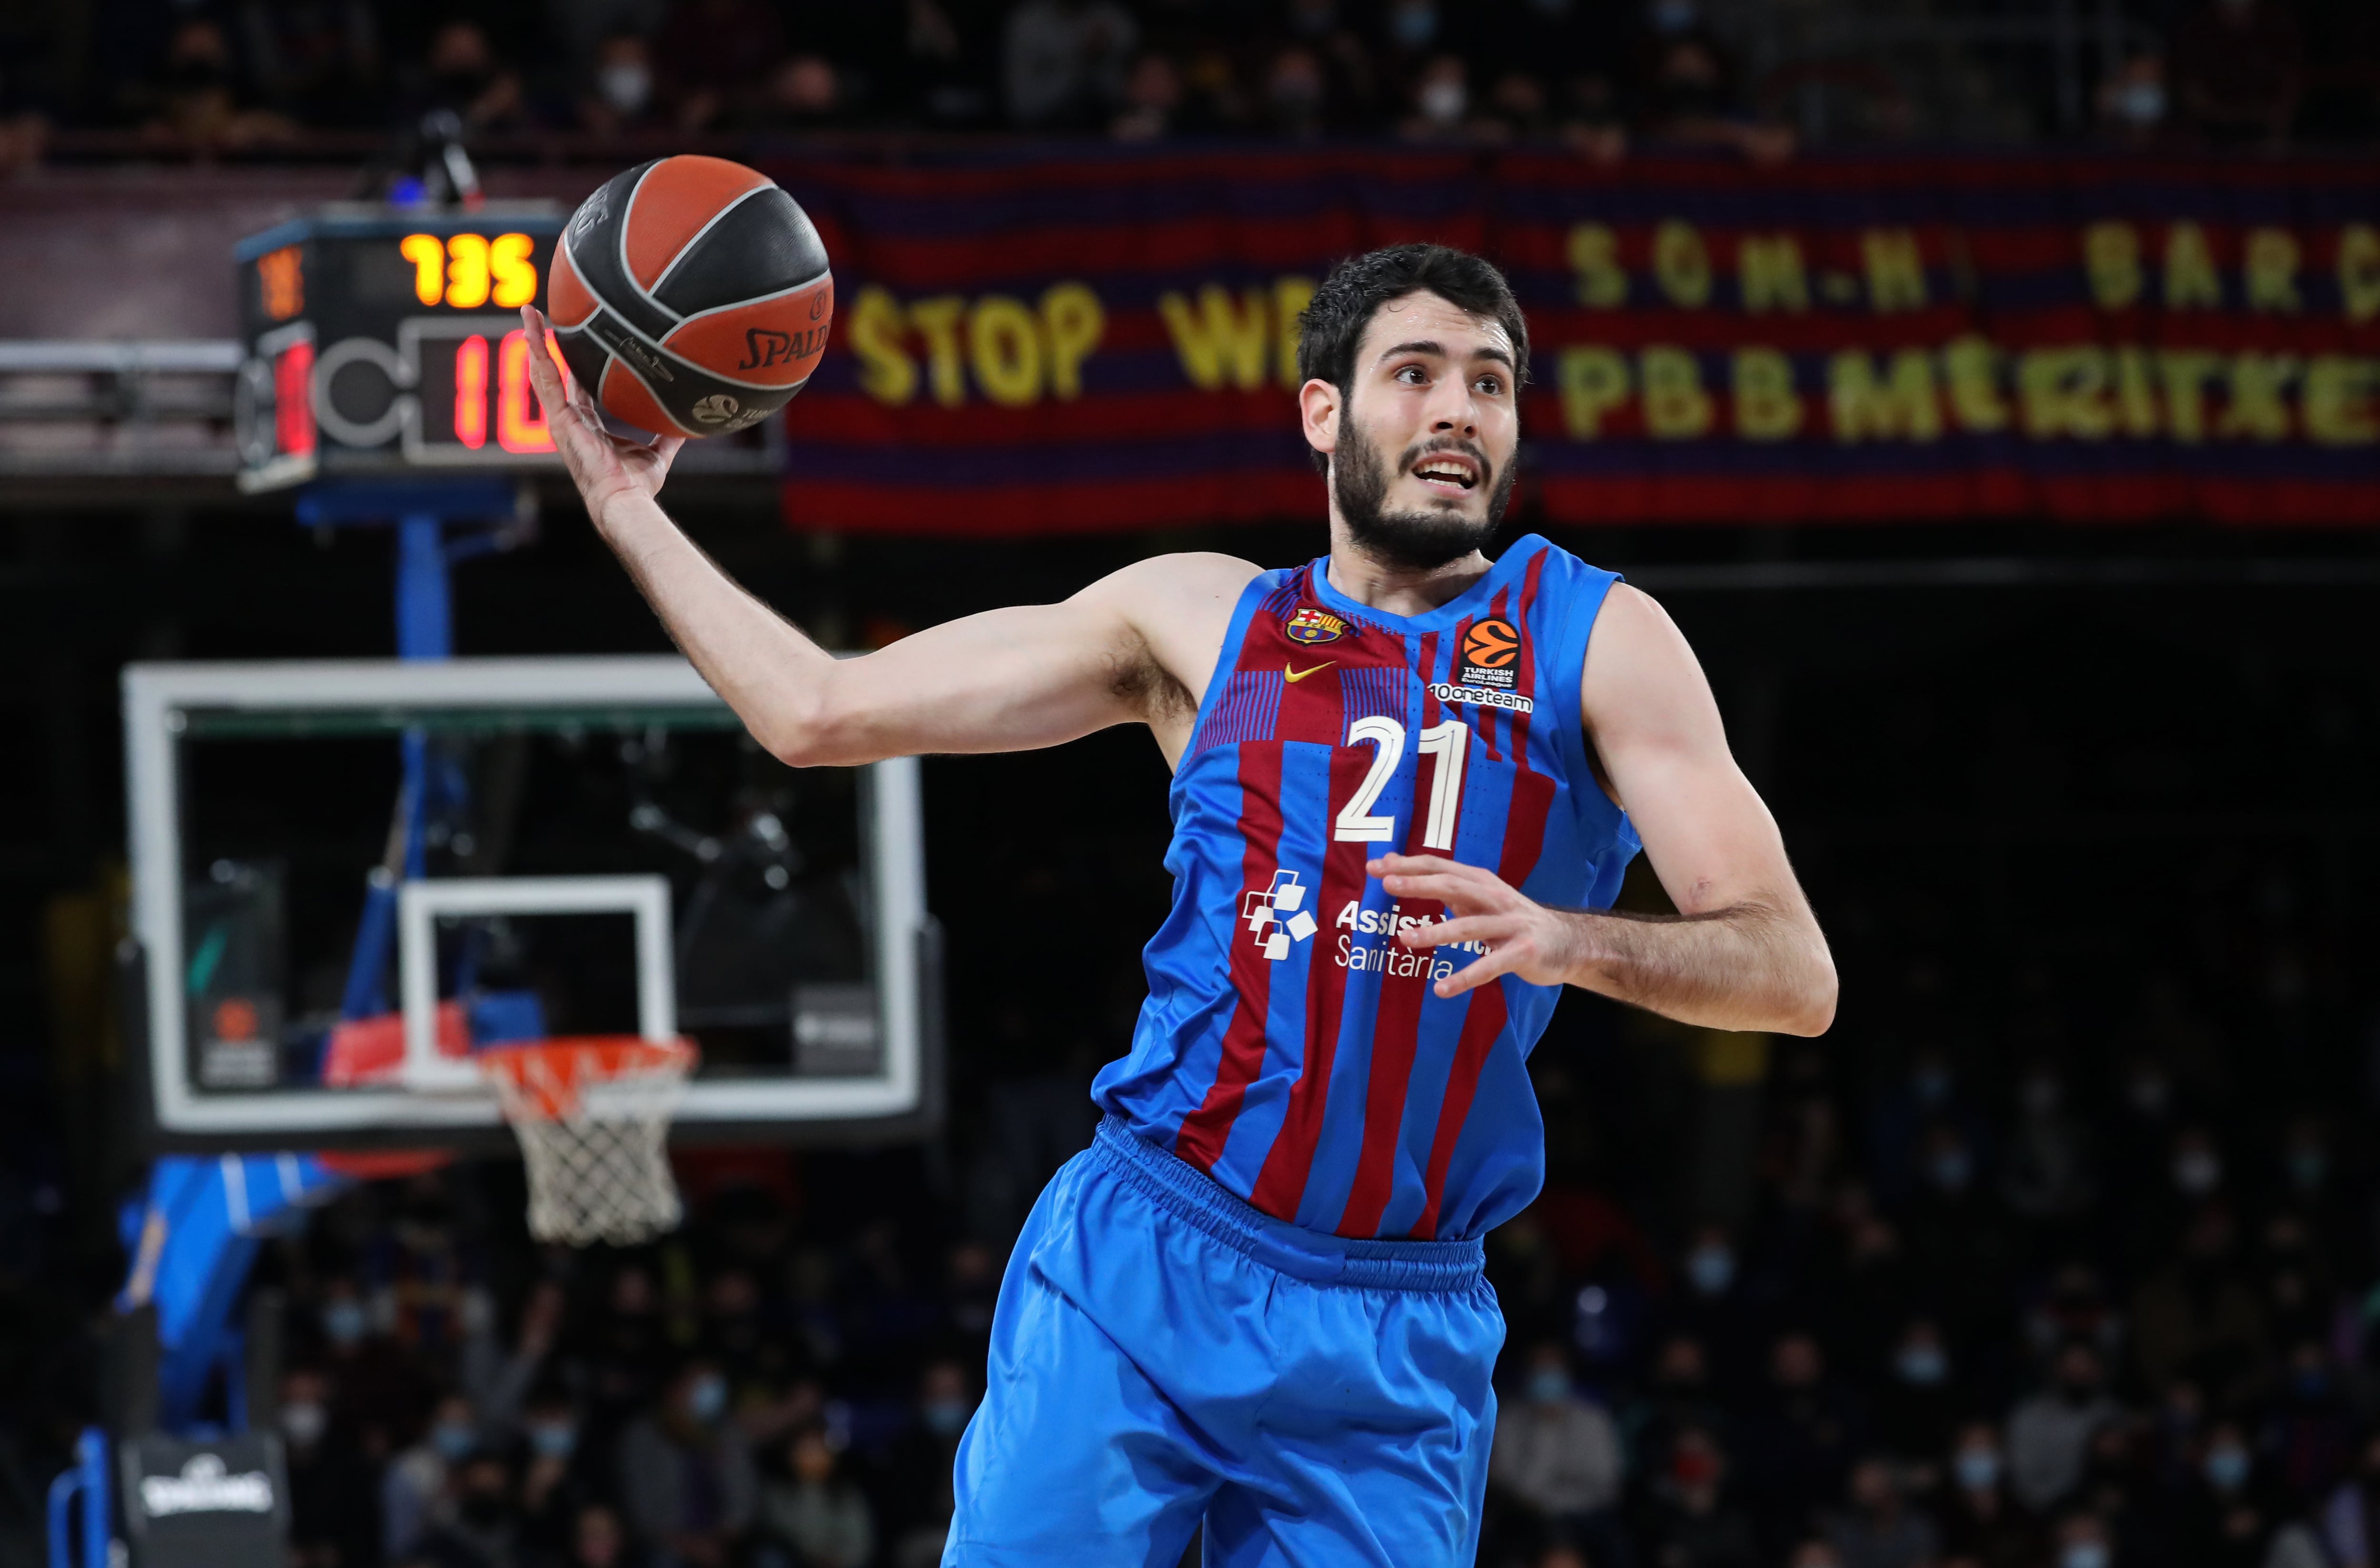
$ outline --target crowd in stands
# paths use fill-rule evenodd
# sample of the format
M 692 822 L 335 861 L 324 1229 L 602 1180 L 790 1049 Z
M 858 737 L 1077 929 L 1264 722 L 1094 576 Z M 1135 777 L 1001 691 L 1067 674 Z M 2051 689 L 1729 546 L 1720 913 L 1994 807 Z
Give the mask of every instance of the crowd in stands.
M 102 22 L 80 73 L 44 68 L 36 39 L 0 54 L 0 125 L 134 133 L 132 152 L 302 152 L 310 141 L 386 135 L 443 109 L 482 142 L 753 137 L 817 130 L 996 131 L 1148 141 L 1189 136 L 1284 140 L 1351 137 L 1463 143 L 1556 138 L 1603 160 L 1645 144 L 1721 144 L 1760 160 L 1786 156 L 1797 142 L 1785 80 L 1859 68 L 1845 60 L 1767 62 L 1768 77 L 1755 80 L 1744 7 L 1716 14 L 1711 0 L 900 0 L 857 5 L 782 0 L 514 0 L 419 6 L 378 0 L 94 0 Z M 2116 145 L 2268 145 L 2380 134 L 2380 22 L 2363 0 L 2130 0 L 2131 10 L 2122 58 L 2095 59 L 2098 132 Z M 1878 126 L 1910 123 L 1906 102 Z
M 1481 1562 L 1488 1568 L 2370 1568 L 2380 1545 L 2380 1315 L 2369 1171 L 2330 1112 L 2225 1093 L 2220 1048 L 2175 988 L 2154 987 L 2104 1064 L 2044 1051 L 1984 1074 L 1965 1056 L 1920 1040 L 1880 1082 L 1858 1083 L 1839 1052 L 1799 1046 L 1767 1072 L 1755 1192 L 1734 1225 L 1694 1221 L 1663 1236 L 1609 1185 L 1557 1169 L 1542 1197 L 1489 1239 L 1489 1268 L 1510 1325 Z M 773 1189 L 731 1184 L 700 1198 L 688 1228 L 647 1252 L 531 1253 L 504 1211 L 502 1166 L 468 1166 L 351 1197 L 268 1258 L 258 1278 L 286 1305 L 277 1425 L 288 1444 L 300 1568 L 909 1568 L 936 1561 L 952 1507 L 951 1460 L 978 1394 L 1002 1258 L 951 1204 L 813 1162 Z M 1572 1102 L 1548 1084 L 1549 1123 Z

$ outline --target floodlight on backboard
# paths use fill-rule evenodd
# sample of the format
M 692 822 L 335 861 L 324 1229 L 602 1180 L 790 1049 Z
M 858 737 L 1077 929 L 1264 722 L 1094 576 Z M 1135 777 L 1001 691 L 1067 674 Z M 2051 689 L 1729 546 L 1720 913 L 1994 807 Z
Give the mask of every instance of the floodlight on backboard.
M 673 655 L 553 658 L 132 664 L 122 676 L 134 899 L 152 1136 L 160 1147 L 402 1146 L 416 1135 L 468 1142 L 476 1133 L 505 1136 L 494 1097 L 440 1065 L 417 1066 L 395 1083 L 366 1088 L 282 1087 L 223 1091 L 200 1085 L 190 1064 L 190 1022 L 185 1002 L 186 796 L 185 748 L 193 738 L 403 734 L 410 727 L 629 735 L 649 724 L 713 731 L 741 728 L 692 666 Z M 925 904 L 920 781 L 916 759 L 893 759 L 859 770 L 859 917 L 883 1047 L 876 1072 L 803 1077 L 799 1072 L 688 1081 L 676 1109 L 676 1129 L 689 1136 L 787 1136 L 809 1126 L 827 1136 L 868 1136 L 924 1125 L 934 1117 L 938 1013 L 930 989 L 934 930 Z M 638 1033 L 672 1034 L 672 941 L 666 878 L 497 878 L 492 891 L 470 892 L 471 878 L 434 878 L 400 884 L 400 981 L 410 1015 L 437 989 L 431 933 L 439 914 L 625 911 L 637 916 Z M 407 1063 L 425 1055 L 416 1017 Z

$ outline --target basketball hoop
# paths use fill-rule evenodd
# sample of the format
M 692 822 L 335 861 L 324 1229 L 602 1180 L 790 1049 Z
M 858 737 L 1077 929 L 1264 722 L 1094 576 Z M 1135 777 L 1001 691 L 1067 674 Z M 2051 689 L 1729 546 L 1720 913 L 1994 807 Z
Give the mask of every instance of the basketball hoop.
M 475 1053 L 472 1060 L 498 1094 L 503 1113 L 518 1136 L 528 1173 L 528 1229 L 537 1239 L 579 1246 L 598 1241 L 631 1246 L 677 1227 L 683 1211 L 664 1148 L 670 1119 L 698 1052 L 683 1038 L 661 1043 L 632 1036 L 560 1038 L 494 1046 Z

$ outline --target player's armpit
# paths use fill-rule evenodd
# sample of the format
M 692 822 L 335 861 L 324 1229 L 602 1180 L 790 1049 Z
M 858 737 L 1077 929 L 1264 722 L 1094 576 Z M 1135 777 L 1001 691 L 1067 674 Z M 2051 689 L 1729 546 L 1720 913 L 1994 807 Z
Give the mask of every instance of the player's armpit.
M 1590 638 L 1582 685 L 1583 723 L 1614 792 L 1634 824 L 1652 867 L 1685 921 L 1614 932 L 1604 991 L 1672 1015 L 1725 1014 L 1740 1020 L 1729 1026 L 1816 1033 L 1832 1018 L 1837 980 L 1827 945 L 1787 857 L 1777 822 L 1733 760 L 1709 685 L 1682 634 L 1652 599 L 1624 585 L 1613 588 Z
M 761 738 L 792 765 L 854 764 L 898 755 L 1019 750 L 1052 746 L 1123 722 L 1148 722 L 1164 745 L 1172 730 L 1186 735 L 1241 589 L 1257 568 L 1224 556 L 1184 555 L 1157 558 L 1123 569 L 1061 603 L 994 610 L 929 628 L 860 658 L 837 662 L 777 734 Z

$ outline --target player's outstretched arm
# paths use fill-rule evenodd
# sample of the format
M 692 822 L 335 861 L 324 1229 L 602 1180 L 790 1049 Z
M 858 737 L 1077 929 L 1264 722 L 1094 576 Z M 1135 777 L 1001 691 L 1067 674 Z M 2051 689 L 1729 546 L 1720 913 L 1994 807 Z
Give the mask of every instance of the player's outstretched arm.
M 1439 899 L 1450 918 L 1402 933 L 1406 946 L 1421 949 L 1465 941 L 1485 942 L 1489 954 L 1438 985 L 1440 995 L 1454 995 L 1509 971 L 1538 983 L 1572 983 L 1684 1022 L 1722 1028 L 1815 1035 L 1830 1027 L 1838 985 L 1829 950 L 1788 861 L 1775 820 L 1730 756 L 1715 699 L 1687 643 L 1658 603 L 1623 584 L 1612 589 L 1591 636 L 1583 685 L 1583 716 L 1589 738 L 1679 914 L 1663 917 L 1553 909 L 1536 904 L 1487 870 L 1434 857 L 1387 856 L 1372 864 L 1394 896 Z
M 543 321 L 527 309 L 533 378 L 559 450 L 596 526 L 689 660 L 771 752 L 792 765 L 855 764 L 922 752 L 984 752 L 1048 747 L 1121 722 L 1148 722 L 1170 758 L 1177 755 L 1240 590 L 1257 568 L 1220 555 L 1173 556 L 1135 563 L 1062 603 L 992 611 L 931 628 L 859 659 L 837 660 L 733 580 L 664 514 L 656 497 L 681 441 L 671 437 L 650 447 L 610 436 L 581 390 L 570 397 L 544 344 Z

